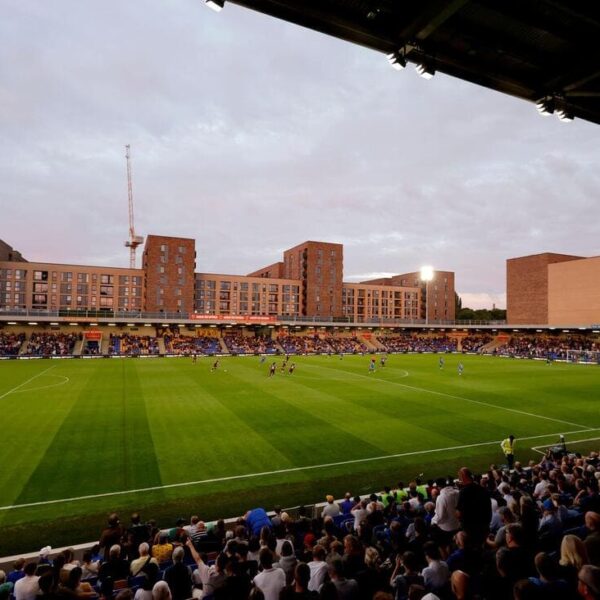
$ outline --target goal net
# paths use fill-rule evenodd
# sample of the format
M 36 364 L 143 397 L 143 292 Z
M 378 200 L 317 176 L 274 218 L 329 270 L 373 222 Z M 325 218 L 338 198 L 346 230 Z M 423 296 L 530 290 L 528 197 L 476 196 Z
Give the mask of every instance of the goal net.
M 587 364 L 593 364 L 600 365 L 600 351 L 594 350 L 567 350 L 567 361 L 572 363 Z

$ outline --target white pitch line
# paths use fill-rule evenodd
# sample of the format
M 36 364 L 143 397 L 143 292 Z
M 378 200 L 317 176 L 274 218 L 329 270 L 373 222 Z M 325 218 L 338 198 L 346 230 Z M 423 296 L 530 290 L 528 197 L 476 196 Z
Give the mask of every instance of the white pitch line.
M 63 378 L 63 381 L 53 384 L 38 387 L 21 389 L 23 390 L 14 391 L 11 393 L 23 393 L 58 387 L 70 382 L 69 378 L 65 376 L 55 375 L 47 375 L 47 377 Z
M 583 442 L 598 441 L 600 440 L 600 436 L 595 438 L 590 438 L 574 440 L 569 441 L 570 446 L 571 445 Z M 544 454 L 544 452 L 542 452 L 538 449 L 543 448 L 548 449 L 549 446 L 535 446 L 530 448 L 533 450 L 542 454 Z
M 2 399 L 10 394 L 14 392 L 28 383 L 41 376 L 48 372 L 50 370 L 54 368 L 59 365 L 54 365 L 37 374 L 27 380 L 14 388 L 8 391 L 1 395 L 0 394 L 0 399 Z
M 371 380 L 376 380 L 414 390 L 460 400 L 515 413 L 532 417 L 546 420 L 581 428 L 585 430 L 591 430 L 596 429 L 587 426 L 563 420 L 527 412 L 480 401 L 419 387 L 411 386 L 393 381 L 386 380 L 359 374 L 344 370 L 346 374 Z M 316 368 L 322 368 L 332 370 L 338 370 L 331 367 L 311 365 L 307 365 Z
M 499 444 L 501 440 L 432 449 L 406 452 L 402 453 L 342 461 L 261 472 L 229 476 L 157 486 L 73 497 L 3 506 L 0 507 L 0 511 L 45 505 L 71 502 L 137 493 L 184 487 L 229 481 L 247 479 L 303 471 L 314 470 L 332 467 L 377 461 L 442 452 Z M 556 436 L 561 434 L 566 435 L 586 432 L 590 429 L 554 433 L 518 438 L 522 441 Z

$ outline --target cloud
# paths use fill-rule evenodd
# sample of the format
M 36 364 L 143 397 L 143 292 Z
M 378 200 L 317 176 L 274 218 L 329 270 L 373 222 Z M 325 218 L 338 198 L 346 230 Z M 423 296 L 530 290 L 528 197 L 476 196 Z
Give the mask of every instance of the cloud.
M 280 259 L 282 250 L 310 238 L 344 243 L 346 280 L 355 273 L 414 271 L 424 264 L 456 272 L 457 289 L 493 297 L 504 292 L 506 258 L 545 251 L 597 255 L 598 190 L 600 175 L 595 163 L 600 137 L 599 126 L 577 120 L 569 125 L 539 117 L 531 104 L 441 75 L 425 82 L 410 69 L 398 73 L 390 69 L 383 55 L 232 5 L 217 15 L 195 0 L 134 0 L 130 2 L 6 0 L 0 27 L 4 58 L 0 78 L 0 204 L 2 208 L 0 236 L 30 259 L 125 266 L 129 256 L 123 244 L 128 232 L 124 144 L 132 144 L 136 229 L 140 232 L 196 237 L 198 271 L 246 273 Z

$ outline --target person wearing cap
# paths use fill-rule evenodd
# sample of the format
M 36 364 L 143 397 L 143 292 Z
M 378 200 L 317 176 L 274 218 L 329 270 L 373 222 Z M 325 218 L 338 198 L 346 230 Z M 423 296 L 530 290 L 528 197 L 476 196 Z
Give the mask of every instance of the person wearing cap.
M 321 514 L 322 518 L 329 516 L 333 518 L 341 514 L 340 508 L 334 501 L 334 495 L 327 495 L 326 498 L 327 503 L 323 509 Z
M 509 471 L 513 469 L 514 461 L 514 448 L 515 438 L 511 433 L 508 438 L 504 439 L 501 443 L 501 447 L 506 459 Z

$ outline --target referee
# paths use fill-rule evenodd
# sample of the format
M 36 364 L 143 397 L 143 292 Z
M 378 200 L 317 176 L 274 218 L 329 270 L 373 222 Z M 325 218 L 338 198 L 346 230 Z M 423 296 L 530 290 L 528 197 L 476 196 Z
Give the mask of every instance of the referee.
M 512 433 L 508 438 L 504 439 L 501 443 L 501 447 L 506 459 L 509 470 L 513 470 L 514 458 L 514 447 L 515 439 Z

